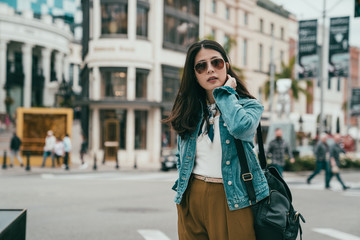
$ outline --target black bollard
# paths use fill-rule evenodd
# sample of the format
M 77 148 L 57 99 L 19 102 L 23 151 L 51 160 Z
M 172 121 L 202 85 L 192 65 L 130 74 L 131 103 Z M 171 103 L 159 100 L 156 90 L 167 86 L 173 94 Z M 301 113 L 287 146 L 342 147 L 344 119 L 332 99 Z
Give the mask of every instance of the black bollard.
M 4 151 L 3 162 L 2 169 L 6 169 L 7 167 L 7 153 L 8 152 Z
M 93 170 L 97 170 L 97 167 L 96 162 L 97 162 L 96 158 L 96 154 L 94 154 L 94 161 Z
M 137 169 L 137 157 L 135 155 L 134 164 L 134 169 Z
M 27 151 L 27 164 L 25 169 L 26 171 L 30 171 L 30 151 Z
M 103 159 L 102 164 L 105 165 L 105 152 L 103 155 Z
M 119 169 L 119 165 L 118 160 L 119 162 L 118 158 L 118 154 L 116 152 L 116 164 L 115 168 L 118 169 Z

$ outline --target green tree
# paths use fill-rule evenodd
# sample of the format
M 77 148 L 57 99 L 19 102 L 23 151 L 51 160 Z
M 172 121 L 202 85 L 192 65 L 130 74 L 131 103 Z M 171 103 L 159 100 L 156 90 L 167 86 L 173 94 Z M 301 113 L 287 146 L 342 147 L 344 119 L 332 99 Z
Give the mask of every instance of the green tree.
M 274 92 L 276 92 L 276 82 L 278 79 L 287 78 L 291 79 L 292 82 L 291 87 L 292 96 L 293 96 L 295 100 L 299 100 L 299 94 L 302 94 L 306 96 L 307 102 L 311 103 L 313 100 L 313 96 L 309 93 L 307 89 L 312 86 L 312 81 L 308 80 L 301 80 L 306 82 L 306 88 L 302 88 L 299 83 L 300 81 L 296 79 L 293 78 L 293 74 L 292 73 L 294 68 L 295 62 L 295 56 L 290 60 L 288 65 L 285 65 L 282 61 L 281 66 L 282 64 L 282 70 L 280 73 L 276 73 L 275 75 L 274 84 Z M 267 80 L 264 85 L 264 89 L 265 99 L 269 99 L 268 98 L 270 94 L 270 80 Z

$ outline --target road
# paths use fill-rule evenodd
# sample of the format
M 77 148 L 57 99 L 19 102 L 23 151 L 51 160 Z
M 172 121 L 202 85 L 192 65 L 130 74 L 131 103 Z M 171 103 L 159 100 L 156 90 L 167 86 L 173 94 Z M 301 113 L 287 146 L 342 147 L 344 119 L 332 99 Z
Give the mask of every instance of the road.
M 58 240 L 62 239 L 87 240 L 177 240 L 176 208 L 173 202 L 174 192 L 170 189 L 176 177 L 175 171 L 165 173 L 156 171 L 124 170 L 100 172 L 86 171 L 77 171 L 64 172 L 59 169 L 27 172 L 9 169 L 0 171 L 0 208 L 7 209 L 27 208 L 27 240 Z M 332 182 L 332 191 L 324 190 L 323 176 L 317 176 L 309 186 L 304 182 L 308 173 L 290 174 L 285 172 L 285 178 L 292 190 L 294 207 L 301 212 L 306 219 L 306 223 L 302 224 L 303 230 L 303 240 L 329 240 L 333 239 L 348 240 L 360 240 L 360 172 L 352 171 L 342 172 L 343 179 L 353 188 L 343 192 L 335 178 Z

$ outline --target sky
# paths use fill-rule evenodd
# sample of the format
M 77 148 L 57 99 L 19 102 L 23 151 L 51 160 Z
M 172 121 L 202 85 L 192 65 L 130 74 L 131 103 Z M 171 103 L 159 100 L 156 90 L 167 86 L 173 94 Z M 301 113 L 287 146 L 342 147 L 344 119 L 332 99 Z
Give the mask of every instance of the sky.
M 329 26 L 329 18 L 334 17 L 350 16 L 350 45 L 353 46 L 360 47 L 360 17 L 354 18 L 354 0 L 325 0 L 326 4 L 326 25 Z M 297 20 L 303 20 L 318 19 L 318 23 L 322 24 L 322 15 L 324 0 L 270 0 L 279 5 L 281 5 L 287 10 L 292 13 L 296 16 Z

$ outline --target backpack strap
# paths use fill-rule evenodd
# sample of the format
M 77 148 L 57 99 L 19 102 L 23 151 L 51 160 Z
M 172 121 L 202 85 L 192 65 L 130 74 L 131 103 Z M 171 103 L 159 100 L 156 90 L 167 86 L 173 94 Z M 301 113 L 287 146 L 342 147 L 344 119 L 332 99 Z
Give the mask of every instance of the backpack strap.
M 246 156 L 243 145 L 241 140 L 235 138 L 235 142 L 237 153 L 239 159 L 241 170 L 241 177 L 243 180 L 245 184 L 247 192 L 249 196 L 250 201 L 250 205 L 256 202 L 256 196 L 252 180 L 253 176 L 249 169 L 249 168 Z M 259 154 L 260 165 L 262 169 L 266 169 L 267 164 L 266 161 L 261 130 L 261 125 L 260 122 L 257 128 L 257 138 L 258 142 Z

